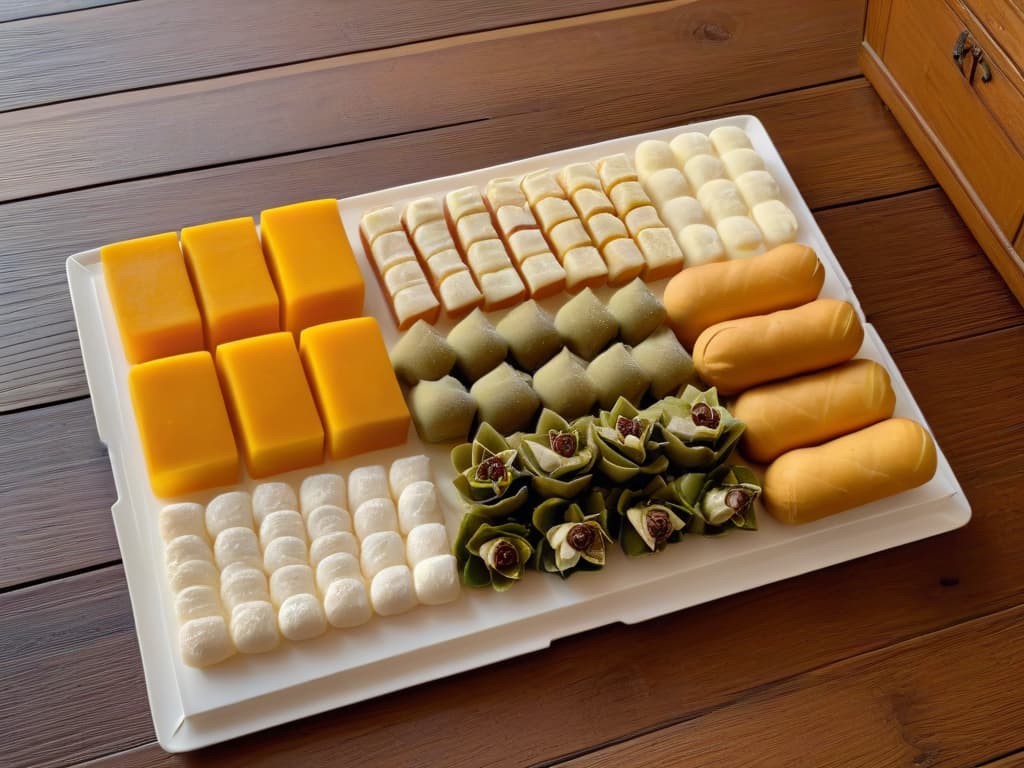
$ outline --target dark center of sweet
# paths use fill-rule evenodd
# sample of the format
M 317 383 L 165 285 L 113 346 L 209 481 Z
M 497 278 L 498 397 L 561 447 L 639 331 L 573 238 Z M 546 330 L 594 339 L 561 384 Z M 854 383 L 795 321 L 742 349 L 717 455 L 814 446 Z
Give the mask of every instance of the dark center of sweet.
M 665 540 L 671 535 L 673 530 L 671 521 L 668 513 L 661 510 L 655 510 L 648 513 L 645 524 L 648 534 L 659 543 Z
M 640 437 L 642 433 L 642 424 L 640 419 L 629 419 L 625 417 L 619 416 L 616 421 L 616 431 L 624 438 L 632 436 L 636 437 Z
M 514 545 L 507 541 L 502 540 L 495 545 L 493 552 L 494 563 L 497 569 L 504 570 L 515 568 L 518 564 L 519 558 L 518 552 Z
M 553 433 L 549 435 L 550 446 L 553 451 L 563 457 L 569 458 L 575 455 L 577 448 L 577 442 L 576 437 L 571 434 L 565 433 Z
M 711 407 L 705 403 L 698 403 L 691 408 L 691 418 L 696 426 L 706 427 L 714 429 L 719 425 L 720 419 L 720 414 Z
M 574 550 L 582 552 L 587 551 L 593 544 L 595 539 L 596 533 L 593 527 L 583 524 L 577 524 L 568 532 L 567 541 Z
M 488 480 L 494 482 L 502 481 L 506 475 L 506 468 L 503 460 L 497 456 L 492 456 L 481 462 L 477 469 L 477 478 L 480 480 Z
M 744 510 L 750 502 L 751 498 L 751 493 L 743 489 L 733 489 L 726 494 L 725 499 L 726 506 L 738 512 Z

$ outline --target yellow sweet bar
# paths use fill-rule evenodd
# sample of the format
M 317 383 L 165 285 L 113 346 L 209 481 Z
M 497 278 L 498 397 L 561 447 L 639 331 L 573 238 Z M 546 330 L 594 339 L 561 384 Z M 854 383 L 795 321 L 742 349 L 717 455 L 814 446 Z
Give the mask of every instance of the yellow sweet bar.
M 364 295 L 364 282 L 341 221 L 336 200 L 323 199 L 264 210 L 260 218 L 263 249 L 281 302 L 282 329 L 297 334 L 307 327 L 327 322 L 362 315 Z
M 117 322 L 125 355 L 130 363 L 139 363 L 159 358 L 203 349 L 203 326 L 176 233 L 166 233 L 112 244 L 101 248 L 101 260 L 105 283 Z
M 280 309 L 278 297 L 265 262 L 254 221 L 250 218 L 238 218 L 181 229 L 181 240 L 184 256 L 200 308 L 207 347 L 212 351 L 220 344 L 238 339 L 280 331 Z
M 305 329 L 300 336 L 300 354 L 326 433 L 328 455 L 333 459 L 342 459 L 366 452 L 403 444 L 406 440 L 411 419 L 377 322 L 370 316 L 319 325 Z
M 324 431 L 291 333 L 279 332 L 226 343 L 216 348 L 216 365 L 238 439 L 251 475 L 257 478 L 319 464 L 324 458 Z
M 226 406 L 218 382 L 217 373 L 210 352 L 200 351 L 145 362 L 131 367 L 128 375 L 129 389 L 151 485 L 156 496 L 168 497 L 236 483 L 239 475 L 239 460 Z

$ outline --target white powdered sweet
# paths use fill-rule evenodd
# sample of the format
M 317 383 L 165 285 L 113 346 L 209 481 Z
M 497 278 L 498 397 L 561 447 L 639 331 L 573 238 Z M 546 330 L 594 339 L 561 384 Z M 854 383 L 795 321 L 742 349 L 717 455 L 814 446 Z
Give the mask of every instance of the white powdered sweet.
M 342 475 L 326 473 L 309 476 L 302 481 L 299 493 L 302 516 L 308 516 L 310 512 L 323 505 L 331 505 L 342 508 L 346 508 L 347 500 L 346 485 Z
M 168 568 L 168 582 L 173 593 L 177 593 L 190 586 L 206 586 L 217 587 L 219 582 L 218 569 L 208 560 L 190 560 Z
M 264 518 L 271 512 L 283 510 L 298 511 L 298 500 L 294 491 L 289 484 L 281 482 L 268 482 L 257 485 L 252 494 L 252 509 L 256 526 L 261 525 Z
M 193 535 L 206 539 L 206 530 L 204 520 L 204 514 L 202 505 L 191 503 L 178 503 L 166 506 L 159 512 L 159 527 L 162 539 L 166 543 L 176 538 L 187 535 Z
M 280 568 L 273 573 L 270 578 L 270 593 L 272 603 L 276 606 L 281 606 L 288 597 L 300 594 L 315 594 L 315 587 L 313 570 L 307 565 L 288 565 Z
M 431 467 L 429 457 L 422 454 L 396 459 L 389 467 L 389 483 L 392 499 L 398 499 L 406 486 L 417 481 L 432 479 Z
M 357 508 L 353 517 L 353 522 L 356 534 L 361 541 L 371 534 L 383 531 L 398 531 L 398 518 L 394 502 L 389 498 L 372 498 L 366 500 Z
M 190 620 L 181 626 L 178 633 L 179 647 L 183 660 L 187 665 L 195 667 L 204 667 L 213 665 L 225 660 L 234 654 L 235 650 L 231 640 L 225 619 L 219 615 Z
M 221 580 L 220 591 L 221 600 L 227 611 L 231 611 L 240 604 L 253 601 L 269 601 L 270 597 L 267 579 L 264 573 L 259 569 L 240 565 L 232 565 L 223 571 Z
M 211 538 L 215 538 L 224 530 L 234 527 L 253 528 L 252 498 L 249 493 L 242 491 L 234 491 L 218 495 L 210 501 L 205 510 L 205 523 L 208 534 Z
M 359 561 L 356 556 L 347 552 L 335 552 L 323 558 L 316 567 L 316 581 L 318 589 L 322 594 L 326 594 L 328 587 L 335 581 L 341 579 L 354 579 L 361 580 L 362 574 Z
M 265 600 L 256 600 L 236 605 L 231 613 L 230 626 L 231 639 L 239 652 L 248 654 L 263 653 L 275 649 L 279 644 L 280 638 L 277 622 L 277 616 L 271 603 Z
M 261 523 L 259 532 L 260 544 L 265 549 L 270 542 L 277 538 L 288 536 L 298 538 L 304 541 L 306 537 L 306 528 L 302 517 L 298 512 L 290 510 L 280 510 L 268 514 Z
M 222 570 L 232 563 L 241 563 L 258 568 L 262 566 L 262 559 L 258 540 L 254 531 L 249 528 L 239 527 L 232 527 L 222 531 L 217 535 L 214 545 L 214 553 L 217 565 Z
M 216 590 L 210 586 L 190 586 L 178 593 L 175 598 L 175 611 L 179 623 L 184 623 L 190 620 L 223 615 L 221 604 Z
M 337 553 L 346 553 L 358 557 L 359 549 L 358 542 L 353 534 L 346 532 L 339 532 L 316 537 L 310 546 L 309 559 L 311 566 L 317 567 L 324 558 Z
M 437 605 L 453 601 L 459 597 L 461 588 L 456 558 L 450 554 L 444 554 L 427 558 L 421 561 L 416 565 L 413 573 L 415 590 L 418 601 L 426 605 Z
M 371 603 L 374 611 L 383 616 L 397 615 L 406 612 L 417 605 L 417 600 L 412 573 L 408 566 L 403 564 L 386 567 L 374 576 L 371 584 L 370 595 Z
M 405 564 L 405 549 L 400 535 L 395 531 L 385 531 L 371 534 L 362 541 L 361 554 L 361 568 L 366 579 L 372 579 L 381 571 L 389 567 Z
M 443 523 L 444 519 L 440 506 L 435 486 L 430 480 L 412 482 L 402 491 L 398 504 L 398 520 L 400 533 L 407 536 L 414 527 L 429 523 Z
M 308 553 L 307 546 L 304 540 L 293 536 L 283 536 L 270 541 L 263 553 L 262 566 L 266 573 L 272 574 L 280 568 L 291 565 L 308 565 Z
M 368 621 L 372 614 L 369 598 L 364 584 L 361 579 L 351 578 L 341 578 L 332 582 L 325 591 L 324 598 L 324 608 L 327 620 L 333 627 L 342 628 L 358 626 Z
M 428 523 L 414 528 L 408 533 L 406 541 L 406 561 L 411 568 L 415 568 L 421 561 L 432 557 L 451 553 L 446 527 L 440 523 Z
M 345 532 L 353 532 L 351 516 L 348 511 L 338 506 L 329 504 L 319 506 L 306 514 L 306 527 L 310 538 L 312 539 L 332 533 Z
M 313 594 L 303 593 L 293 595 L 287 598 L 281 605 L 278 612 L 278 626 L 282 635 L 286 638 L 293 641 L 299 641 L 311 639 L 323 634 L 327 628 L 326 620 L 319 600 Z
M 165 562 L 169 572 L 187 561 L 197 560 L 212 562 L 213 556 L 206 539 L 192 534 L 188 534 L 174 538 L 165 545 Z
M 387 473 L 383 465 L 371 465 L 354 469 L 349 475 L 348 484 L 348 493 L 349 509 L 357 510 L 366 500 L 377 498 L 389 498 Z

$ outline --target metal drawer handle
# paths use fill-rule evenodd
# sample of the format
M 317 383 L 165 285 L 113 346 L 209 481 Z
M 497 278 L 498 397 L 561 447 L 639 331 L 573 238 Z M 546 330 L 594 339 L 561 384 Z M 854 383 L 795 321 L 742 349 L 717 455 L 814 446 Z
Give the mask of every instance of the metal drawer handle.
M 965 29 L 957 37 L 952 53 L 953 60 L 959 65 L 961 65 L 966 46 L 967 40 L 969 36 L 969 31 Z

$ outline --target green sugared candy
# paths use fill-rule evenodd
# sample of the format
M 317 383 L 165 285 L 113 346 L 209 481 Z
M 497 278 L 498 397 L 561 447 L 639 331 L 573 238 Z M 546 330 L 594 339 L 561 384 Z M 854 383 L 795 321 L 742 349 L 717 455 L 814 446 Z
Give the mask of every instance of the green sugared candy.
M 603 409 L 610 409 L 620 396 L 634 404 L 639 404 L 650 383 L 649 376 L 639 364 L 625 345 L 620 342 L 610 347 L 591 361 L 586 372 L 587 377 L 591 382 L 597 394 L 598 402 Z
M 556 314 L 554 324 L 569 350 L 586 360 L 591 360 L 615 337 L 619 330 L 618 324 L 614 316 L 588 286 L 562 306 Z
M 585 362 L 567 349 L 563 350 L 535 372 L 533 386 L 545 408 L 552 410 L 566 420 L 571 420 L 589 413 L 598 397 L 593 385 L 586 375 Z
M 671 329 L 664 325 L 631 350 L 633 357 L 650 379 L 650 393 L 654 398 L 659 399 L 678 392 L 687 385 L 696 385 L 699 380 L 691 357 L 682 346 Z
M 390 351 L 390 359 L 397 376 L 411 386 L 421 381 L 435 381 L 449 374 L 456 361 L 456 352 L 442 335 L 422 319 L 416 322 L 399 340 Z
M 529 425 L 540 405 L 540 399 L 531 385 L 531 376 L 518 371 L 507 363 L 503 363 L 473 383 L 470 394 L 476 403 L 480 421 L 488 423 L 500 434 L 509 435 Z
M 439 443 L 467 439 L 477 408 L 475 400 L 465 388 L 463 384 L 453 377 L 446 376 L 436 381 L 421 381 L 409 391 L 408 401 L 413 422 L 421 439 L 428 443 Z
M 508 344 L 480 309 L 476 309 L 456 325 L 448 334 L 447 341 L 455 352 L 457 368 L 467 381 L 474 382 L 504 361 L 508 351 Z
M 529 300 L 509 312 L 496 326 L 496 330 L 506 341 L 513 357 L 520 368 L 531 372 L 536 370 L 554 356 L 562 347 L 563 342 L 554 324 L 552 317 L 533 300 Z
M 624 343 L 635 346 L 654 332 L 665 322 L 667 315 L 665 307 L 641 279 L 639 277 L 613 294 L 608 303 L 608 310 L 619 325 L 619 335 Z

